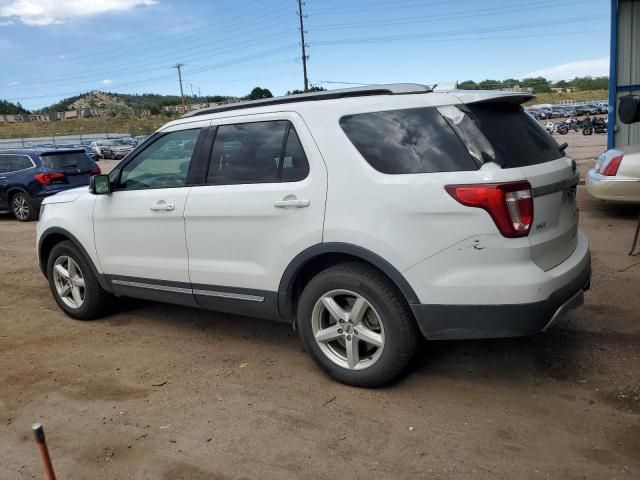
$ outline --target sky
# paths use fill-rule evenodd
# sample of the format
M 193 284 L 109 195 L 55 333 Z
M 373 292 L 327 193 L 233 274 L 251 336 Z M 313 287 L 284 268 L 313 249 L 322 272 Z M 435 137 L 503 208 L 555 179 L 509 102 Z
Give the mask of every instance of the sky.
M 0 97 L 34 110 L 70 96 L 92 90 L 126 93 L 180 94 L 175 64 L 182 63 L 185 94 L 245 96 L 254 86 L 269 88 L 275 96 L 303 87 L 297 0 L 0 0 Z M 593 0 L 306 0 L 303 5 L 310 83 L 328 88 L 341 88 L 356 84 L 407 82 L 429 84 L 448 81 L 518 78 L 541 75 L 553 80 L 609 74 L 609 1 Z

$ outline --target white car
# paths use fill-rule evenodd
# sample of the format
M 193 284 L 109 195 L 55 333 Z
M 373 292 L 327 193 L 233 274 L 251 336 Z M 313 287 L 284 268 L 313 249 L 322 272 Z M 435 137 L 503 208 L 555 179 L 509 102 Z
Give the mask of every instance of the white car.
M 612 149 L 600 155 L 594 168 L 589 171 L 585 182 L 587 189 L 591 195 L 599 199 L 619 203 L 640 203 L 640 145 L 632 145 L 616 149 Z
M 534 334 L 547 329 L 582 300 L 591 272 L 588 241 L 578 227 L 575 191 L 578 180 L 575 161 L 520 107 L 531 96 L 493 91 L 433 91 L 421 85 L 401 84 L 330 91 L 227 105 L 196 111 L 167 124 L 108 174 L 93 177 L 91 185 L 46 199 L 37 230 L 38 259 L 57 303 L 69 316 L 84 320 L 102 316 L 113 296 L 129 296 L 283 321 L 297 328 L 304 346 L 320 367 L 340 382 L 374 387 L 392 380 L 409 364 L 421 334 L 428 339 L 488 338 Z

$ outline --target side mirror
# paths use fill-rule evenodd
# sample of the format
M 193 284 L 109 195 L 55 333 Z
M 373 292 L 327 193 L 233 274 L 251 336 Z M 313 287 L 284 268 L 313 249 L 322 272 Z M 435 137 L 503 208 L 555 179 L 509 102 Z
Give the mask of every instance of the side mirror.
M 103 174 L 98 175 L 90 177 L 90 191 L 95 195 L 100 195 L 107 194 L 111 193 L 111 188 L 109 175 Z

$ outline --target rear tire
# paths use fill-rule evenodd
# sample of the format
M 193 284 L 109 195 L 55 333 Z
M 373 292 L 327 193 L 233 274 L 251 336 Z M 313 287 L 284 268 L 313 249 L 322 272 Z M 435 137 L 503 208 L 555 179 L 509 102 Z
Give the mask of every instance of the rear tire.
M 417 331 L 414 320 L 401 294 L 391 282 L 377 270 L 363 263 L 349 262 L 332 267 L 314 276 L 304 289 L 298 303 L 297 318 L 298 330 L 305 349 L 322 370 L 339 382 L 361 387 L 376 387 L 392 381 L 404 370 L 415 354 Z
M 35 204 L 31 198 L 27 193 L 20 191 L 11 196 L 11 209 L 14 216 L 17 220 L 24 222 L 36 220 L 39 215 Z
M 52 294 L 58 305 L 68 316 L 80 320 L 89 320 L 101 317 L 107 312 L 109 301 L 112 297 L 102 288 L 91 267 L 89 261 L 71 241 L 64 241 L 54 245 L 47 262 L 47 276 Z

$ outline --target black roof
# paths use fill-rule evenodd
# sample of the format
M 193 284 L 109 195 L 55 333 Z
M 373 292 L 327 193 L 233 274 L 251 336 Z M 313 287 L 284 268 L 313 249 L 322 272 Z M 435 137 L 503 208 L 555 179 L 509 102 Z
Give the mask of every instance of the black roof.
M 428 93 L 432 91 L 430 87 L 418 84 L 397 84 L 375 85 L 308 93 L 285 96 L 220 105 L 190 112 L 181 117 L 184 118 L 241 109 L 245 109 L 257 107 L 311 101 L 317 101 L 343 98 L 378 95 L 392 95 Z

